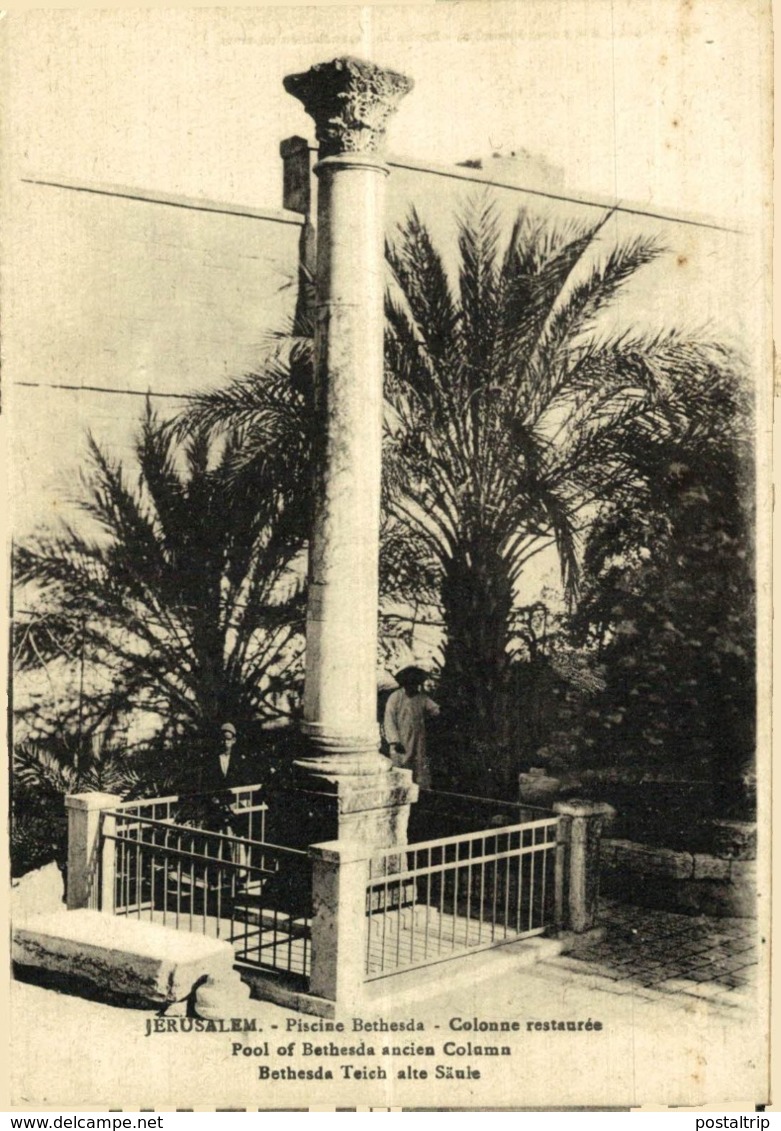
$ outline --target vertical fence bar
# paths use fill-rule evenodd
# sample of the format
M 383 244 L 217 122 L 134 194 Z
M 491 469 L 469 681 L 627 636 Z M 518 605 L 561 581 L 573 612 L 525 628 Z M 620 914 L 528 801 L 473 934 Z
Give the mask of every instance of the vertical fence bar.
M 189 930 L 193 932 L 193 922 L 195 898 L 195 858 L 192 854 L 190 857 L 189 894 Z
M 431 849 L 429 846 L 427 853 L 428 868 L 426 889 L 427 893 L 426 898 L 426 910 L 424 940 L 424 957 L 428 958 L 429 948 L 429 935 L 430 919 L 432 874 L 430 869 L 431 859 Z M 416 853 L 416 860 L 418 854 Z
M 459 879 L 458 845 L 455 845 L 455 866 L 452 872 L 453 880 L 453 894 L 452 917 L 451 950 L 455 950 L 455 944 L 457 920 L 458 891 Z
M 220 862 L 217 866 L 216 916 L 216 937 L 219 938 L 221 934 L 222 897 L 223 877 L 223 862 L 224 842 L 220 840 L 217 855 Z
M 442 950 L 442 940 L 445 900 L 446 875 L 440 866 L 439 875 L 439 888 L 440 894 L 439 915 L 437 945 L 437 955 L 441 954 Z M 439 864 L 443 865 L 445 861 L 445 849 L 440 845 L 439 850 L 440 859 Z
M 523 871 L 524 857 L 522 853 L 517 857 L 517 881 L 516 904 L 516 913 L 515 917 L 516 931 L 520 932 L 521 926 L 522 905 L 523 883 Z M 519 848 L 523 850 L 523 830 L 520 834 Z
M 177 853 L 176 874 L 176 908 L 175 912 L 176 920 L 176 928 L 179 929 L 180 925 L 182 897 L 182 856 Z M 182 837 L 178 832 L 176 842 L 177 851 L 181 853 Z
M 382 903 L 378 910 L 381 914 L 382 918 L 380 965 L 381 970 L 385 970 L 385 956 L 386 934 L 388 925 L 387 912 L 387 905 L 388 889 L 387 876 L 384 875 Z
M 537 828 L 531 829 L 532 839 L 532 851 L 530 855 L 530 880 L 529 903 L 529 909 L 528 928 L 530 931 L 533 927 L 535 880 L 536 844 L 536 838 Z
M 569 836 L 570 817 L 559 817 L 557 823 L 554 872 L 554 928 L 558 931 L 562 930 L 565 922 L 566 880 L 566 865 Z
M 482 942 L 482 934 L 484 918 L 486 891 L 485 893 L 485 860 L 481 858 L 480 867 L 480 885 L 478 927 L 478 942 Z
M 505 861 L 505 886 L 504 901 L 503 924 L 503 937 L 507 938 L 509 918 L 510 892 L 510 866 L 511 858 L 509 850 L 510 840 L 510 834 L 507 834 L 507 845 Z
M 138 831 L 135 840 L 135 899 L 136 917 L 140 920 L 141 914 L 142 893 L 141 872 L 141 862 L 139 842 L 140 838 Z
M 546 912 L 546 894 L 547 878 L 549 855 L 549 827 L 544 828 L 544 840 L 542 858 L 540 905 L 540 925 L 544 924 Z
M 202 882 L 203 886 L 202 893 L 202 929 L 201 933 L 207 935 L 207 919 L 209 898 L 210 894 L 209 885 L 209 864 L 204 860 L 203 865 L 203 877 Z M 206 857 L 208 843 L 207 841 L 202 850 L 202 855 Z
M 100 893 L 98 905 L 98 909 L 109 914 L 114 914 L 116 909 L 115 903 L 116 889 L 116 817 L 111 811 L 102 813 L 100 860 Z
M 130 898 L 129 877 L 129 849 L 127 827 L 127 822 L 122 822 L 122 838 L 119 842 L 122 850 L 121 873 L 121 898 L 122 914 L 128 915 L 128 911 Z
M 158 835 L 157 829 L 153 829 L 151 833 L 150 842 L 150 848 L 148 852 L 149 886 L 150 884 L 149 903 L 149 916 L 150 922 L 154 922 L 156 886 L 156 876 L 159 868 L 158 855 L 156 850 L 158 843 L 157 839 Z
M 114 794 L 93 793 L 69 794 L 65 799 L 68 827 L 68 862 L 66 899 L 68 910 L 89 907 L 91 895 L 95 887 L 100 866 L 101 832 L 101 816 L 104 811 L 114 809 L 122 800 Z

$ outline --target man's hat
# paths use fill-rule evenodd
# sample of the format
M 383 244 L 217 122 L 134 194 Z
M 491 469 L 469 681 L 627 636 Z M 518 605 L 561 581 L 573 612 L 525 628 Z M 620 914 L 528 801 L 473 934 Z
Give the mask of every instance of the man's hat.
M 232 734 L 235 738 L 237 733 L 236 728 L 234 724 L 230 722 L 226 722 L 221 725 L 220 731 L 224 734 L 228 732 Z
M 408 665 L 395 674 L 395 678 L 398 684 L 403 687 L 408 684 L 418 684 L 423 682 L 430 677 L 428 673 L 417 665 Z

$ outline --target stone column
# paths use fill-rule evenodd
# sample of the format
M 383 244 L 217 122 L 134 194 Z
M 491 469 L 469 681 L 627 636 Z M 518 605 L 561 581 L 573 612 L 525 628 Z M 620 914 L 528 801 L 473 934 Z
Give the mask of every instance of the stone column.
M 561 899 L 562 925 L 577 933 L 582 933 L 594 927 L 597 917 L 599 889 L 599 851 L 603 827 L 615 817 L 615 811 L 609 804 L 573 799 L 553 803 L 554 811 L 563 819 L 565 851 L 562 869 L 557 877 L 557 904 Z
M 68 851 L 66 903 L 69 910 L 89 907 L 93 895 L 95 908 L 98 903 L 98 889 L 92 885 L 97 884 L 100 873 L 99 851 L 102 814 L 104 810 L 111 810 L 121 803 L 121 796 L 99 793 L 84 793 L 65 796 L 65 802 L 68 818 Z M 105 893 L 110 891 L 113 911 L 113 877 L 107 876 L 104 860 L 101 897 L 105 899 Z
M 403 76 L 357 59 L 343 58 L 314 66 L 306 73 L 288 76 L 283 84 L 314 119 L 319 146 L 317 220 L 314 411 L 317 421 L 313 522 L 310 541 L 306 665 L 302 731 L 308 746 L 296 764 L 314 780 L 329 783 L 338 798 L 338 827 L 322 827 L 318 840 L 349 836 L 388 845 L 401 836 L 395 815 L 386 811 L 375 836 L 366 812 L 408 806 L 413 790 L 409 773 L 392 769 L 378 751 L 377 700 L 377 640 L 384 315 L 384 188 L 388 170 L 382 159 L 386 121 L 413 84 Z
M 406 77 L 359 60 L 347 58 L 321 64 L 284 80 L 285 89 L 301 101 L 314 120 L 319 148 L 316 292 L 315 369 L 315 407 L 321 448 L 316 452 L 314 516 L 310 548 L 306 670 L 302 729 L 313 749 L 305 761 L 313 771 L 328 774 L 372 775 L 387 771 L 387 762 L 379 756 L 376 716 L 376 683 L 384 308 L 384 184 L 388 170 L 382 159 L 386 120 L 412 85 Z

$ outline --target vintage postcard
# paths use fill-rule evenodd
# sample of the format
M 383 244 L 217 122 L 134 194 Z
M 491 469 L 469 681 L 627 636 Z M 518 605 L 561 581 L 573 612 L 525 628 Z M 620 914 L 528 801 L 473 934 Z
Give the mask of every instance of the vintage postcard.
M 14 1109 L 548 1109 L 769 1104 L 770 819 L 771 31 L 769 7 L 732 0 L 481 0 L 430 4 L 10 10 L 4 15 L 3 419 L 11 472 L 5 567 L 9 616 L 10 1107 Z

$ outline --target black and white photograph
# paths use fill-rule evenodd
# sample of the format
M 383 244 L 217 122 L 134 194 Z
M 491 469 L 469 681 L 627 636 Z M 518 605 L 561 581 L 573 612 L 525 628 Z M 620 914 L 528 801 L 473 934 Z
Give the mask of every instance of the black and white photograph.
M 770 1103 L 770 687 L 772 40 L 770 5 L 730 0 L 447 0 L 415 4 L 8 10 L 3 19 L 2 415 L 9 476 L 4 559 L 8 706 L 10 1102 L 11 1110 L 560 1110 Z

